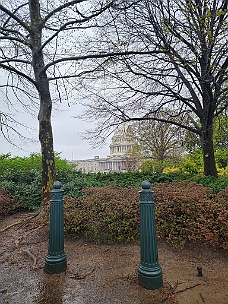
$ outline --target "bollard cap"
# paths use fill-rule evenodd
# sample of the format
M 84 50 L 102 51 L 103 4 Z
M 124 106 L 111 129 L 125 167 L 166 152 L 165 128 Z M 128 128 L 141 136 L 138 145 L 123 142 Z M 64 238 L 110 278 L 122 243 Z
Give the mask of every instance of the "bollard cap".
M 150 182 L 145 180 L 146 181 L 143 181 L 141 185 L 143 189 L 150 189 L 150 184 L 151 186 Z
M 53 186 L 54 189 L 60 189 L 62 185 L 61 182 L 57 181 L 56 181 Z

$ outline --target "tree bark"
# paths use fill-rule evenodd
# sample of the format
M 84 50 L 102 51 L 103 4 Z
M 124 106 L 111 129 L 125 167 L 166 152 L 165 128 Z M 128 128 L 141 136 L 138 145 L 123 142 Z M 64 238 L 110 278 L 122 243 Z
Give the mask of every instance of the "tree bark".
M 45 94 L 45 87 L 49 87 L 48 80 L 44 79 L 41 84 L 41 91 L 43 87 L 43 91 L 41 92 L 40 103 L 40 107 L 38 119 L 39 121 L 39 138 L 41 146 L 42 162 L 42 188 L 43 202 L 50 200 L 50 191 L 52 190 L 55 179 L 56 171 L 55 164 L 52 129 L 51 120 L 51 113 L 52 105 L 51 98 L 43 98 L 43 95 L 50 95 L 47 90 Z
M 50 199 L 50 192 L 52 189 L 56 174 L 54 153 L 53 140 L 52 128 L 51 121 L 52 103 L 49 86 L 49 82 L 45 71 L 44 70 L 45 65 L 43 55 L 41 48 L 42 34 L 42 27 L 43 29 L 42 20 L 40 14 L 40 9 L 39 0 L 30 0 L 29 2 L 31 25 L 31 45 L 33 61 L 32 63 L 34 71 L 37 87 L 38 93 L 39 91 L 40 106 L 38 118 L 39 122 L 39 140 L 41 145 L 42 165 L 42 198 L 43 204 Z
M 203 153 L 204 167 L 204 175 L 207 176 L 211 176 L 218 177 L 217 172 L 215 159 L 214 155 L 213 136 L 213 124 L 207 124 L 206 122 L 202 124 L 201 139 L 202 149 Z

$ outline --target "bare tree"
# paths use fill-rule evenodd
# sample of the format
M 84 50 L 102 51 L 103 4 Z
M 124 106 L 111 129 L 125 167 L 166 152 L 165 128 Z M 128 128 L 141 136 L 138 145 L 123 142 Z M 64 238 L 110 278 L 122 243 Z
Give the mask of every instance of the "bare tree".
M 42 183 L 43 197 L 47 199 L 55 178 L 55 165 L 51 116 L 53 102 L 57 100 L 69 100 L 77 94 L 77 90 L 72 90 L 72 79 L 98 69 L 107 61 L 110 56 L 145 53 L 136 49 L 129 53 L 124 50 L 116 52 L 101 41 L 99 47 L 93 37 L 93 28 L 106 26 L 113 20 L 110 13 L 108 22 L 103 20 L 99 25 L 99 16 L 111 10 L 115 1 L 87 0 L 77 0 L 67 1 L 63 0 L 51 1 L 30 0 L 26 1 L 14 1 L 2 0 L 0 6 L 0 68 L 4 71 L 6 76 L 1 89 L 5 88 L 5 96 L 11 87 L 16 95 L 18 91 L 23 92 L 26 97 L 32 100 L 37 99 L 39 103 L 39 112 L 38 116 L 39 126 L 39 138 L 41 146 L 42 160 Z
M 228 29 L 228 0 L 182 0 L 178 1 L 164 0 L 158 0 L 152 1 L 142 0 L 140 1 L 122 1 L 116 5 L 115 18 L 115 26 L 109 28 L 102 32 L 102 36 L 117 49 L 123 45 L 127 48 L 143 46 L 143 49 L 158 48 L 168 51 L 166 53 L 148 54 L 140 58 L 133 55 L 109 61 L 100 74 L 96 76 L 95 85 L 92 81 L 82 84 L 87 92 L 86 97 L 90 99 L 90 119 L 94 118 L 97 122 L 97 128 L 94 132 L 100 136 L 107 134 L 109 127 L 125 121 L 144 120 L 154 120 L 175 125 L 197 134 L 200 138 L 204 161 L 204 175 L 217 176 L 213 143 L 213 125 L 216 117 L 228 108 L 228 77 L 227 73 L 228 61 L 227 55 L 228 51 L 227 35 Z M 99 91 L 94 92 L 94 87 L 103 86 Z M 126 9 L 126 3 L 132 2 L 132 6 Z M 114 33 L 118 33 L 117 39 L 113 39 Z M 159 116 L 162 110 L 165 117 Z M 172 110 L 167 113 L 166 109 Z
M 185 133 L 183 129 L 179 127 L 174 125 L 153 120 L 154 121 L 146 121 L 141 121 L 132 123 L 132 139 L 138 147 L 138 151 L 140 152 L 141 158 L 146 159 L 151 159 L 158 162 L 162 162 L 166 160 L 174 160 L 179 158 L 184 151 L 183 145 L 184 133 Z M 163 118 L 165 116 L 162 114 Z

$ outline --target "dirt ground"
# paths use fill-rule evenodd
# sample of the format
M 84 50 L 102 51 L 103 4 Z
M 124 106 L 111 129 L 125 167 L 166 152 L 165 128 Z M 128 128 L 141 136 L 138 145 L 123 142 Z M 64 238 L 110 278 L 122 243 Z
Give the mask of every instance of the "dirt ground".
M 137 271 L 140 259 L 140 244 L 126 244 L 104 245 L 89 243 L 82 239 L 65 236 L 65 252 L 67 256 L 67 271 L 60 274 L 46 274 L 44 270 L 45 258 L 47 254 L 48 242 L 48 233 L 42 228 L 31 229 L 25 225 L 25 220 L 32 215 L 24 212 L 0 218 L 0 303 L 5 304 L 35 303 L 52 304 L 120 304 L 124 303 L 139 304 L 167 304 L 171 303 L 188 304 L 200 303 L 213 304 L 228 304 L 228 255 L 223 252 L 216 252 L 204 244 L 191 246 L 182 251 L 177 251 L 164 241 L 158 241 L 159 263 L 162 267 L 164 286 L 156 290 L 147 290 L 139 284 Z M 197 266 L 202 266 L 203 277 L 198 276 Z M 18 222 L 18 225 L 9 226 Z

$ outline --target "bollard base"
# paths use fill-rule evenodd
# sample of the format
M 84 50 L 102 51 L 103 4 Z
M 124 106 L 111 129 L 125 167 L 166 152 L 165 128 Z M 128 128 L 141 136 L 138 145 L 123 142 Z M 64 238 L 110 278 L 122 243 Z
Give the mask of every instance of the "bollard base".
M 156 277 L 147 277 L 141 274 L 138 274 L 139 280 L 141 285 L 145 288 L 149 290 L 153 290 L 158 289 L 163 286 L 163 282 L 162 275 L 160 275 Z
M 163 283 L 162 270 L 159 265 L 156 269 L 148 271 L 148 268 L 146 271 L 144 267 L 141 268 L 139 265 L 138 271 L 138 275 L 139 281 L 142 286 L 147 289 L 152 290 L 158 289 L 163 286 Z
M 48 256 L 46 257 L 45 268 L 45 272 L 50 274 L 59 273 L 66 270 L 67 268 L 67 263 L 66 256 L 62 256 L 62 258 L 60 259 L 52 259 Z
M 45 265 L 45 272 L 49 274 L 55 274 L 65 271 L 67 269 L 67 265 L 66 261 L 64 261 L 62 262 L 53 264 L 49 263 L 46 262 Z

